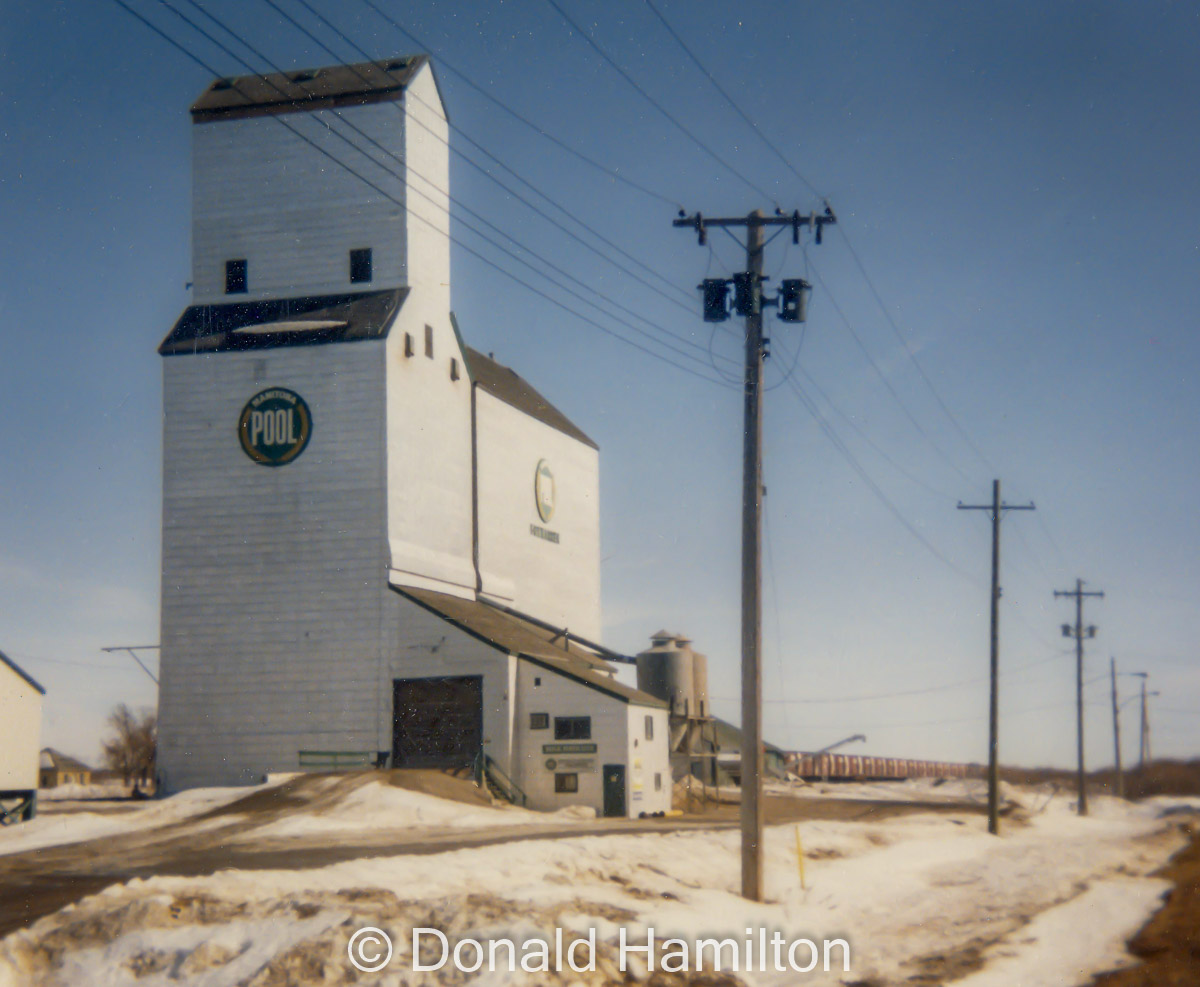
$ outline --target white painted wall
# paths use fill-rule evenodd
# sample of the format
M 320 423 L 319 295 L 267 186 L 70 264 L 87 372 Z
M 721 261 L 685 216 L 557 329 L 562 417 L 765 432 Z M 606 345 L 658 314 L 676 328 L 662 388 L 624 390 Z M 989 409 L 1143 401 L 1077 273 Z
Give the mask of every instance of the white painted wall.
M 568 629 L 583 637 L 598 641 L 600 634 L 599 454 L 595 449 L 509 406 L 479 387 L 476 392 L 479 506 L 479 553 L 483 592 L 502 600 L 510 597 L 514 608 Z M 555 477 L 556 500 L 554 513 L 549 521 L 542 521 L 537 511 L 534 494 L 535 469 L 544 458 Z M 555 544 L 531 533 L 531 525 L 556 533 L 560 540 Z
M 200 304 L 261 298 L 327 294 L 406 284 L 406 245 L 402 206 L 373 190 L 313 147 L 305 139 L 350 165 L 402 204 L 406 199 L 403 163 L 404 114 L 398 103 L 381 103 L 364 106 L 196 123 L 193 127 L 193 298 Z M 373 282 L 369 285 L 350 285 L 349 250 L 364 247 L 373 249 Z M 225 261 L 246 258 L 248 293 L 225 296 Z M 331 133 L 331 126 L 373 152 L 380 164 L 374 164 Z M 388 151 L 386 155 L 338 122 L 339 115 L 359 127 Z
M 482 676 L 483 736 L 484 749 L 507 773 L 510 766 L 510 734 L 515 694 L 512 683 L 516 659 L 460 630 L 418 604 L 390 591 L 387 609 L 389 615 L 386 657 L 381 669 L 378 710 L 381 727 L 378 737 L 378 750 L 392 750 L 393 680 L 400 679 L 460 676 Z
M 635 716 L 641 723 L 641 712 L 656 713 L 653 709 L 634 705 L 578 681 L 522 659 L 517 661 L 514 727 L 513 778 L 528 796 L 530 808 L 549 811 L 571 805 L 592 806 L 600 814 L 603 809 L 603 768 L 605 764 L 626 764 L 627 815 L 634 818 L 646 802 L 633 801 L 630 722 Z M 560 741 L 555 739 L 554 720 L 556 716 L 591 716 L 591 738 L 586 741 Z M 596 753 L 578 754 L 546 753 L 543 746 L 562 743 L 588 743 L 596 745 Z M 558 771 L 578 774 L 578 793 L 555 793 L 555 775 Z M 530 713 L 548 713 L 550 726 L 544 730 L 530 729 Z M 546 766 L 547 760 L 554 760 L 557 766 L 553 770 Z
M 406 87 L 403 106 L 409 120 L 405 134 L 405 158 L 409 163 L 407 235 L 409 246 L 408 282 L 412 289 L 389 336 L 387 352 L 387 422 L 388 518 L 393 582 L 474 597 L 475 586 L 472 534 L 471 424 L 470 389 L 460 345 L 450 321 L 450 267 L 448 201 L 449 166 L 448 127 L 430 68 L 426 64 Z M 425 326 L 432 330 L 433 357 L 425 355 Z M 406 340 L 411 340 L 412 356 L 406 355 Z
M 386 580 L 383 341 L 164 357 L 163 623 L 159 761 L 169 788 L 248 782 L 268 771 L 296 770 L 298 749 L 374 750 L 378 730 L 376 688 L 383 644 Z M 252 396 L 270 386 L 287 387 L 304 397 L 312 413 L 312 435 L 306 450 L 290 464 L 273 468 L 256 464 L 242 451 L 236 429 L 241 410 Z
M 43 695 L 5 663 L 0 662 L 0 747 L 0 790 L 32 791 L 37 789 L 42 707 Z
M 672 778 L 669 753 L 668 730 L 669 726 L 667 710 L 629 704 L 627 708 L 629 745 L 627 750 L 628 764 L 627 774 L 631 816 L 669 811 L 672 806 Z M 652 720 L 651 737 L 647 737 L 646 720 Z

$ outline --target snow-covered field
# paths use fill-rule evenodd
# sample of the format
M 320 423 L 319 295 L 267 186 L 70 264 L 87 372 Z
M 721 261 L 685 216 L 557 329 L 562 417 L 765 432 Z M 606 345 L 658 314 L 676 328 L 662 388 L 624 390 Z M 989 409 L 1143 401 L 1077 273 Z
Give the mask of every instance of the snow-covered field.
M 684 939 L 694 970 L 697 938 L 734 939 L 740 951 L 739 973 L 708 983 L 894 985 L 923 974 L 922 982 L 977 987 L 1070 987 L 1126 960 L 1122 942 L 1156 909 L 1167 882 L 1145 877 L 1183 842 L 1163 811 L 1188 800 L 1159 799 L 1133 806 L 1098 797 L 1089 818 L 1076 818 L 1066 798 L 1016 790 L 1009 793 L 1031 811 L 1005 825 L 1002 838 L 989 837 L 980 815 L 917 814 L 873 822 L 814 822 L 770 828 L 766 840 L 767 904 L 750 904 L 739 897 L 739 839 L 736 831 L 689 831 L 538 838 L 447 852 L 357 859 L 315 869 L 226 871 L 200 878 L 156 877 L 109 888 L 0 941 L 0 987 L 192 987 L 272 987 L 282 985 L 465 983 L 605 984 L 645 978 L 646 953 L 626 950 L 623 964 L 620 943 L 644 945 L 653 927 L 659 963 L 681 954 L 663 940 Z M 355 789 L 350 806 L 287 817 L 270 824 L 272 834 L 339 837 L 352 819 L 417 815 L 426 826 L 484 825 L 497 816 L 507 825 L 530 814 L 465 805 L 375 785 Z M 517 971 L 510 972 L 504 947 L 497 954 L 499 970 L 468 973 L 457 969 L 453 957 L 438 971 L 413 972 L 413 928 L 440 930 L 451 949 L 464 940 L 514 940 Z M 842 947 L 832 947 L 833 969 L 800 973 L 758 969 L 760 943 L 778 934 L 781 942 L 845 940 L 851 971 L 842 970 Z M 569 942 L 596 930 L 593 969 L 554 971 L 555 929 Z M 358 959 L 383 958 L 383 933 L 395 944 L 392 959 L 379 973 L 359 973 L 346 952 L 354 931 L 367 926 L 377 929 Z M 537 967 L 536 940 L 550 943 L 549 972 L 524 972 L 519 962 Z M 441 953 L 435 935 L 426 932 L 420 954 L 428 965 Z M 662 976 L 658 983 L 695 983 L 689 973 Z M 747 930 L 751 930 L 754 971 L 745 972 Z M 460 966 L 472 965 L 474 947 L 464 945 Z M 193 794 L 205 804 L 227 796 Z M 797 846 L 803 847 L 804 880 L 802 885 Z

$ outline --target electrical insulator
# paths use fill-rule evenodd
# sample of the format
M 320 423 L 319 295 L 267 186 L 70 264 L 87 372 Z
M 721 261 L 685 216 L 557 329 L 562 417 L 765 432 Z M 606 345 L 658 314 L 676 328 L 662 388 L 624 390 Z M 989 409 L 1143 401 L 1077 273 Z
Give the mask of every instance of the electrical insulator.
M 700 286 L 703 293 L 703 317 L 705 322 L 721 322 L 727 320 L 730 316 L 728 305 L 728 291 L 729 281 L 725 279 L 705 279 Z
M 812 289 L 811 284 L 804 279 L 784 279 L 781 283 L 779 299 L 780 309 L 778 319 L 787 322 L 802 322 L 806 320 L 807 301 Z
M 738 315 L 745 317 L 759 314 L 761 310 L 760 278 L 752 272 L 741 272 L 735 274 L 733 280 L 735 288 L 734 307 Z

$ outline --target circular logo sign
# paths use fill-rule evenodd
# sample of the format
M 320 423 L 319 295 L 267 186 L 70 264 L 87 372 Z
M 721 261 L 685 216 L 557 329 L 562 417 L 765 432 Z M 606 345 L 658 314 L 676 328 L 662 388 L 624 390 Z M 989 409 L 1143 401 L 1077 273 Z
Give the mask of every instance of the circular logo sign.
M 536 508 L 539 516 L 543 522 L 549 522 L 554 514 L 555 506 L 555 482 L 554 477 L 545 460 L 539 460 L 535 472 L 535 483 L 534 488 Z
M 285 388 L 270 388 L 255 395 L 243 408 L 238 423 L 238 434 L 242 448 L 253 461 L 265 466 L 277 467 L 291 462 L 303 452 L 311 436 L 312 420 L 308 406 L 298 394 Z

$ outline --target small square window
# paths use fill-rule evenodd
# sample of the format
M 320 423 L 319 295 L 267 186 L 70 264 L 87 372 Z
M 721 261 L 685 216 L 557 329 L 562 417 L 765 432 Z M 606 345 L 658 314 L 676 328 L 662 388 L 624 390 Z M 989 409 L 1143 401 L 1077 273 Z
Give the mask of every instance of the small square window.
M 433 328 L 429 325 L 425 325 L 425 357 L 433 359 Z
M 541 678 L 539 677 L 535 677 L 534 680 L 534 686 L 536 687 L 540 687 L 541 683 Z
M 556 717 L 554 722 L 555 740 L 585 740 L 591 738 L 591 729 L 590 716 L 575 716 L 573 717 Z
M 578 793 L 578 773 L 555 773 L 555 793 Z
M 247 259 L 235 259 L 226 261 L 225 266 L 225 294 L 231 294 L 247 293 Z
M 530 730 L 539 730 L 548 729 L 549 725 L 549 718 L 548 713 L 530 713 Z
M 372 248 L 350 249 L 350 283 L 369 283 L 372 279 Z
M 645 739 L 649 740 L 653 739 L 654 734 L 653 727 L 654 723 L 652 715 L 645 715 Z

